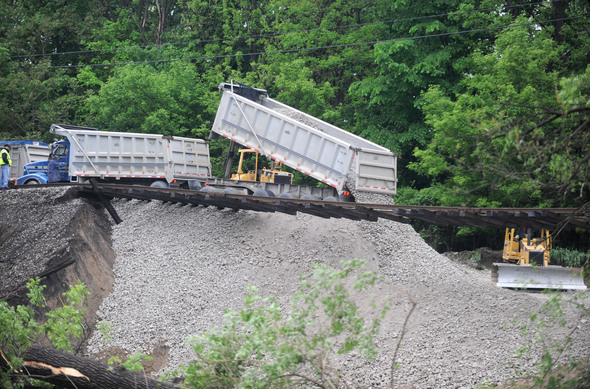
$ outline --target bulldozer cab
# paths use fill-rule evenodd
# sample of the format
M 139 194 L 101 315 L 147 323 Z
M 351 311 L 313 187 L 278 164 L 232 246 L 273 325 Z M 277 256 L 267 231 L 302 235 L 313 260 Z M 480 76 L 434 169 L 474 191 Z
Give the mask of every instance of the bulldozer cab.
M 276 161 L 272 161 L 270 169 L 265 168 L 259 168 L 259 154 L 256 150 L 250 149 L 239 149 L 240 158 L 237 173 L 232 174 L 231 179 L 234 180 L 238 180 L 256 182 L 262 182 L 282 184 L 292 184 L 293 178 L 293 174 L 291 173 L 282 171 L 282 163 Z M 246 160 L 251 154 L 254 154 L 254 169 L 244 171 Z
M 537 265 L 548 266 L 550 261 L 550 251 L 552 247 L 552 238 L 548 230 L 542 229 L 539 237 L 536 237 L 536 231 L 526 227 L 522 227 L 517 230 L 514 228 L 506 228 L 503 255 L 503 261 L 513 263 L 520 265 L 536 264 Z

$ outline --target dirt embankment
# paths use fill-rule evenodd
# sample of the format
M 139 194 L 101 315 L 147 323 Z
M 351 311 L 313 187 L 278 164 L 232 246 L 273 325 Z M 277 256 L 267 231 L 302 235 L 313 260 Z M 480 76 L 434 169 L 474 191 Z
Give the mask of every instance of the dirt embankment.
M 39 277 L 46 286 L 47 309 L 52 309 L 62 305 L 62 295 L 69 287 L 81 281 L 87 286 L 91 294 L 88 298 L 86 316 L 87 323 L 94 325 L 96 318 L 96 311 L 104 298 L 111 292 L 114 279 L 112 268 L 116 255 L 111 246 L 111 224 L 106 213 L 91 201 L 77 197 L 77 190 L 65 188 L 43 189 L 27 188 L 0 191 L 0 298 L 12 304 L 27 303 L 26 284 L 30 278 Z

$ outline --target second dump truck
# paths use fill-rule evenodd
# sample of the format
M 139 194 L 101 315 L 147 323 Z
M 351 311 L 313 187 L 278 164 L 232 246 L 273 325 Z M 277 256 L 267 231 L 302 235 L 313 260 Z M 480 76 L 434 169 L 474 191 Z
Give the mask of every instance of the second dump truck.
M 91 128 L 57 124 L 53 124 L 49 131 L 61 138 L 51 145 L 51 151 L 62 162 L 67 162 L 60 170 L 60 182 L 83 182 L 91 178 L 98 178 L 104 182 L 127 183 L 166 187 L 172 183 L 181 185 L 193 180 L 211 176 L 211 170 L 208 142 L 203 140 L 180 137 L 171 137 L 155 134 L 131 133 L 100 131 Z M 23 176 L 18 178 L 17 185 L 36 184 L 44 184 L 48 182 L 47 171 L 48 160 L 46 159 L 25 165 Z
M 34 140 L 21 140 L 17 141 L 0 141 L 0 148 L 6 144 L 11 145 L 10 153 L 12 161 L 12 164 L 9 171 L 9 181 L 12 183 L 23 174 L 24 168 L 28 163 L 41 160 L 46 160 L 49 153 L 49 145 L 43 142 Z

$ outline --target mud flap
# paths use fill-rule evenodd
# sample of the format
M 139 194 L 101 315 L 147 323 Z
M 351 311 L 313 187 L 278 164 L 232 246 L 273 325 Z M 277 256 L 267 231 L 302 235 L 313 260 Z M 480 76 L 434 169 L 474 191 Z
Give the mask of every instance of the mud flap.
M 521 265 L 517 265 L 505 263 L 494 263 L 492 267 L 492 281 L 499 287 L 521 289 L 548 289 L 571 290 L 583 290 L 587 289 L 579 268 L 570 268 L 558 266 L 549 266 L 545 267 L 541 266 Z

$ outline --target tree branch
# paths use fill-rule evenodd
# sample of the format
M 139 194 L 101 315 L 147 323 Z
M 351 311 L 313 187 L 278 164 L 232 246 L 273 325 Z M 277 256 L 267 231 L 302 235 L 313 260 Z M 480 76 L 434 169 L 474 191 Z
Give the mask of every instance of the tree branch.
M 160 382 L 143 374 L 118 369 L 83 358 L 62 352 L 54 348 L 37 345 L 33 345 L 26 350 L 23 356 L 22 369 L 18 375 L 38 379 L 65 388 L 88 389 L 94 389 L 98 387 L 106 389 L 177 389 L 176 386 Z
M 401 342 L 405 334 L 407 324 L 410 317 L 417 304 L 417 303 L 410 299 L 410 309 L 405 318 L 400 335 L 399 339 L 396 345 L 394 353 L 392 360 L 390 375 L 390 387 L 393 387 L 394 377 L 395 363 Z

